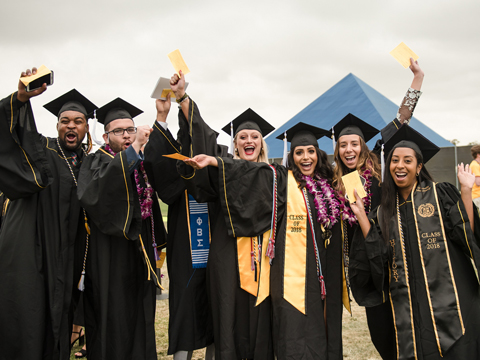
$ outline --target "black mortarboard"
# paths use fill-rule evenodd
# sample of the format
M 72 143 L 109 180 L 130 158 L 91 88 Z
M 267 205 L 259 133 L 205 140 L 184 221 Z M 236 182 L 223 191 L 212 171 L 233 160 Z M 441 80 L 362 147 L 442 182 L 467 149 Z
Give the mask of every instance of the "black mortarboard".
M 255 112 L 249 108 L 241 114 L 230 123 L 225 126 L 222 130 L 226 132 L 227 134 L 231 135 L 231 123 L 233 126 L 233 134 L 235 135 L 241 130 L 247 129 L 251 129 L 259 131 L 262 135 L 264 137 L 274 130 L 275 128 Z
M 307 146 L 309 145 L 318 146 L 317 140 L 324 136 L 331 136 L 331 132 L 302 122 L 300 122 L 295 125 L 286 131 L 286 135 L 287 141 L 291 143 L 291 150 L 297 146 Z M 281 134 L 282 135 L 277 136 L 277 139 L 283 140 L 285 135 Z
M 285 141 L 285 134 L 286 134 L 286 141 L 291 143 L 290 151 L 293 151 L 295 147 L 300 146 L 307 146 L 312 145 L 318 147 L 317 140 L 324 136 L 331 136 L 331 132 L 302 122 L 301 121 L 283 133 L 275 138 Z M 284 144 L 284 151 L 282 163 L 285 166 L 287 166 L 287 146 L 286 142 Z
M 337 142 L 340 136 L 347 135 L 359 135 L 366 143 L 377 134 L 380 132 L 377 129 L 350 113 L 349 113 L 333 127 L 335 139 Z
M 72 90 L 44 105 L 46 109 L 59 118 L 61 113 L 65 111 L 77 111 L 83 114 L 88 118 L 88 114 L 92 113 L 98 107 L 94 104 L 75 89 Z
M 433 143 L 408 125 L 404 124 L 395 133 L 384 145 L 384 151 L 387 155 L 394 149 L 399 147 L 403 147 L 410 148 L 414 150 L 418 153 L 422 155 L 424 164 L 428 162 L 440 149 L 440 148 Z
M 103 106 L 96 111 L 96 117 L 100 123 L 104 124 L 105 127 L 109 123 L 114 120 L 121 119 L 131 119 L 144 112 L 133 105 L 120 98 L 116 98 L 116 99 Z

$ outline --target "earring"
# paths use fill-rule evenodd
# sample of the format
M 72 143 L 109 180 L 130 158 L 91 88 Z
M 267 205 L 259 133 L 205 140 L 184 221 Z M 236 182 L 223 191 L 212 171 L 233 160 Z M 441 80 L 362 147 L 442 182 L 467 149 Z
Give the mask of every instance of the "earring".
M 419 175 L 419 173 L 416 173 L 417 178 Z

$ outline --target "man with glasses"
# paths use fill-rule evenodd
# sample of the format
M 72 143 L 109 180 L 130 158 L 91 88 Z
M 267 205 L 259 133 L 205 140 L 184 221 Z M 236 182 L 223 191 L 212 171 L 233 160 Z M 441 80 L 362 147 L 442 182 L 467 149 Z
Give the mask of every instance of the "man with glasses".
M 142 148 L 147 142 L 152 129 L 146 125 L 135 127 L 133 119 L 143 111 L 118 97 L 95 112 L 99 122 L 104 123 L 105 131 L 103 138 L 106 144 L 85 160 L 79 175 L 78 196 L 87 213 L 91 227 L 88 258 L 86 264 L 84 305 L 87 340 L 87 356 L 88 360 L 103 359 L 157 359 L 154 326 L 156 296 L 154 286 L 160 284 L 155 272 L 158 255 L 165 244 L 166 234 L 158 201 L 144 168 Z M 166 118 L 169 107 L 165 112 Z

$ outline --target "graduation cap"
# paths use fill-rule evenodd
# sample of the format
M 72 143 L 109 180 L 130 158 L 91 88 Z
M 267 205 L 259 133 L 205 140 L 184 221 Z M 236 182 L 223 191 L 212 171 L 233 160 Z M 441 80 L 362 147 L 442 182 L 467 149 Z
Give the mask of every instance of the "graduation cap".
M 385 153 L 389 154 L 393 150 L 400 147 L 406 148 L 410 148 L 414 150 L 418 153 L 422 155 L 424 164 L 428 162 L 440 149 L 440 148 L 421 134 L 406 124 L 404 124 L 395 133 L 384 145 L 384 149 Z
M 252 130 L 256 130 L 260 132 L 263 137 L 264 137 L 274 130 L 275 128 L 254 111 L 250 108 L 249 108 L 238 116 L 231 122 L 222 128 L 223 131 L 231 135 L 231 152 L 233 155 L 233 140 L 236 134 L 240 131 L 245 129 Z
M 45 110 L 46 109 L 59 118 L 61 114 L 65 111 L 75 111 L 79 112 L 83 114 L 88 118 L 88 114 L 92 113 L 98 107 L 75 89 L 72 90 L 44 105 Z
M 100 108 L 96 111 L 96 117 L 100 123 L 104 124 L 105 126 L 112 121 L 119 119 L 131 119 L 144 112 L 133 105 L 120 98 L 116 98 L 116 99 L 108 103 Z
M 333 127 L 333 131 L 335 136 L 335 140 L 338 141 L 339 138 L 344 135 L 359 135 L 366 143 L 372 138 L 379 133 L 379 130 L 370 125 L 369 124 L 350 113 L 349 113 Z
M 308 146 L 310 145 L 318 147 L 317 140 L 324 136 L 331 136 L 331 132 L 302 122 L 300 122 L 295 125 L 287 130 L 282 134 L 276 137 L 276 138 L 284 141 L 284 151 L 282 164 L 287 167 L 287 142 L 291 142 L 291 151 L 298 146 Z

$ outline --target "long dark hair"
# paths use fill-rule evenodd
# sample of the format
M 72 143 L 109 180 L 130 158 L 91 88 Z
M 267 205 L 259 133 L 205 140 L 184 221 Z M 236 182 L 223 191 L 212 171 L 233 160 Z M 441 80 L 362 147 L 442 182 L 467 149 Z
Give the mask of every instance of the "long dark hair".
M 314 170 L 314 174 L 318 174 L 322 178 L 326 179 L 331 186 L 331 184 L 333 177 L 333 169 L 331 165 L 328 161 L 327 154 L 322 150 L 317 147 L 319 146 L 314 146 L 317 154 L 317 162 L 316 166 Z M 291 149 L 288 155 L 288 165 L 287 169 L 291 170 L 296 180 L 299 184 L 299 188 L 303 188 L 306 184 L 306 180 L 303 180 L 303 175 L 301 171 L 295 164 L 293 157 L 294 149 Z
M 385 243 L 389 242 L 389 226 L 391 218 L 396 214 L 396 201 L 397 187 L 390 172 L 390 163 L 395 149 L 392 149 L 388 155 L 385 165 L 385 169 L 384 178 L 382 186 L 382 193 L 381 203 L 382 217 L 380 223 L 380 225 Z M 417 164 L 423 164 L 417 179 L 418 183 L 420 183 L 425 180 L 433 182 L 433 179 L 423 163 L 423 156 L 414 150 Z

